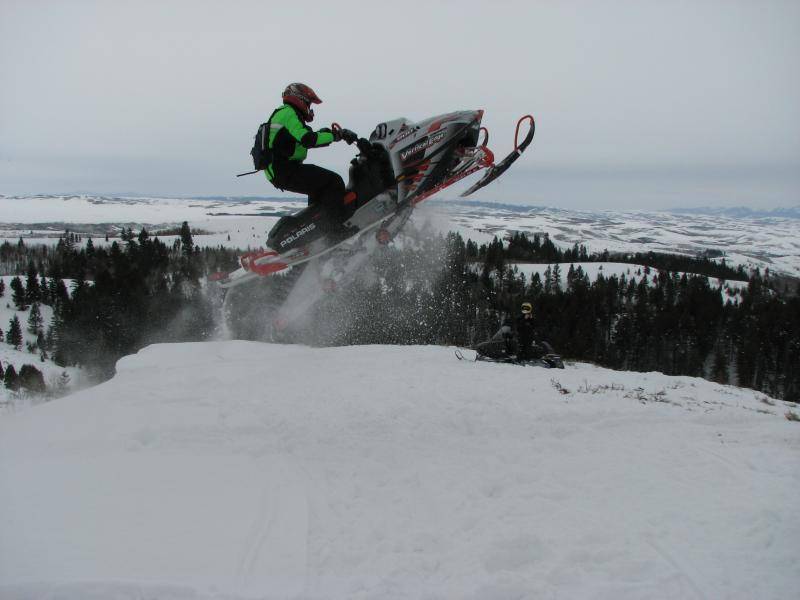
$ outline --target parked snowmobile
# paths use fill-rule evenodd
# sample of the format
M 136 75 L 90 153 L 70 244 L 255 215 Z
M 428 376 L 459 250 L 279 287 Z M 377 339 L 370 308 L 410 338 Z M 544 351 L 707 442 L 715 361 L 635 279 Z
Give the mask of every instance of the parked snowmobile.
M 561 356 L 553 352 L 551 347 L 545 343 L 539 344 L 534 342 L 530 351 L 530 358 L 519 359 L 515 353 L 514 345 L 509 345 L 505 340 L 490 340 L 479 344 L 473 348 L 476 353 L 474 361 L 494 362 L 530 366 L 539 366 L 547 368 L 565 368 Z M 456 357 L 460 360 L 465 360 L 465 355 L 459 350 L 455 350 Z
M 434 117 L 418 123 L 398 119 L 378 125 L 368 139 L 361 138 L 357 142 L 359 154 L 351 163 L 347 189 L 354 193 L 355 199 L 350 206 L 351 213 L 343 225 L 330 223 L 323 207 L 312 205 L 294 215 L 282 217 L 269 232 L 266 249 L 246 254 L 240 258 L 241 268 L 229 274 L 220 274 L 215 278 L 222 288 L 230 288 L 258 277 L 273 274 L 322 256 L 343 245 L 349 245 L 368 232 L 374 232 L 374 242 L 385 245 L 398 233 L 416 205 L 439 191 L 480 170 L 487 169 L 483 177 L 461 195 L 467 196 L 501 176 L 532 142 L 535 129 L 534 118 L 528 114 L 517 122 L 514 151 L 496 165 L 493 154 L 488 147 L 488 130 L 480 125 L 483 114 L 482 110 L 454 112 Z M 529 132 L 519 141 L 520 126 L 528 120 Z
M 536 366 L 544 366 L 550 368 L 564 368 L 563 362 L 560 356 L 554 352 L 552 347 L 545 342 L 538 343 L 534 341 L 529 350 L 529 358 L 522 360 L 516 354 L 516 343 L 509 344 L 506 340 L 490 340 L 477 345 L 475 349 L 477 353 L 476 360 L 480 361 L 501 362 L 508 362 Z

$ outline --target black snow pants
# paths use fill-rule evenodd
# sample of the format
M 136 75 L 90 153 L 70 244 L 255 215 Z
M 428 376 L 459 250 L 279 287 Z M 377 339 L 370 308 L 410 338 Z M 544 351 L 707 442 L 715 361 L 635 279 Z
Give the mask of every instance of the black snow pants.
M 321 205 L 331 217 L 342 220 L 346 213 L 344 198 L 346 191 L 343 179 L 336 173 L 316 165 L 289 161 L 276 166 L 273 184 L 280 189 L 308 195 L 308 205 Z

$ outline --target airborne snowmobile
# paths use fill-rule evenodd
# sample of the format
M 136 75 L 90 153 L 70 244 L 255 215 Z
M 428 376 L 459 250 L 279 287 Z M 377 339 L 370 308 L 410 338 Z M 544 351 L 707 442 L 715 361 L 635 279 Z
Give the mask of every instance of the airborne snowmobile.
M 389 243 L 400 230 L 417 204 L 456 182 L 482 169 L 487 169 L 483 177 L 461 195 L 467 196 L 501 176 L 532 142 L 535 129 L 534 118 L 528 114 L 517 122 L 514 151 L 496 165 L 493 154 L 488 147 L 488 130 L 480 125 L 484 110 L 470 110 L 448 113 L 415 123 L 402 118 L 379 124 L 368 139 L 361 138 L 357 142 L 359 154 L 351 163 L 347 189 L 355 194 L 356 199 L 351 206 L 352 212 L 341 227 L 333 227 L 322 207 L 312 205 L 294 215 L 282 217 L 269 232 L 266 249 L 246 254 L 240 258 L 240 269 L 214 277 L 222 288 L 230 288 L 262 276 L 267 276 L 327 255 L 338 249 L 338 253 L 370 252 L 373 246 Z M 528 133 L 520 140 L 520 128 L 525 121 L 530 123 Z

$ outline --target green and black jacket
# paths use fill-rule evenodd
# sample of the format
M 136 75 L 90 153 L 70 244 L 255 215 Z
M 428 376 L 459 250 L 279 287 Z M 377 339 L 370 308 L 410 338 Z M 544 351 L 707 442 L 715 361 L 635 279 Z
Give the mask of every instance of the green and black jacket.
M 272 162 L 264 172 L 268 180 L 272 181 L 277 171 L 288 162 L 303 162 L 307 155 L 308 149 L 326 146 L 334 141 L 333 135 L 329 129 L 323 128 L 315 132 L 304 122 L 296 108 L 288 104 L 284 104 L 283 106 L 275 110 L 270 118 L 269 146 L 273 155 Z

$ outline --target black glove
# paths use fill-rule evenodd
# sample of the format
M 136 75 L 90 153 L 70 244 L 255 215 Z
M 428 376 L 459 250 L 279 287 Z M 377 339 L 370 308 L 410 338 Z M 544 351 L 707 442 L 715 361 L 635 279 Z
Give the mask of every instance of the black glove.
M 352 131 L 347 129 L 341 129 L 339 132 L 339 138 L 344 141 L 348 144 L 352 144 L 358 140 L 358 135 Z

